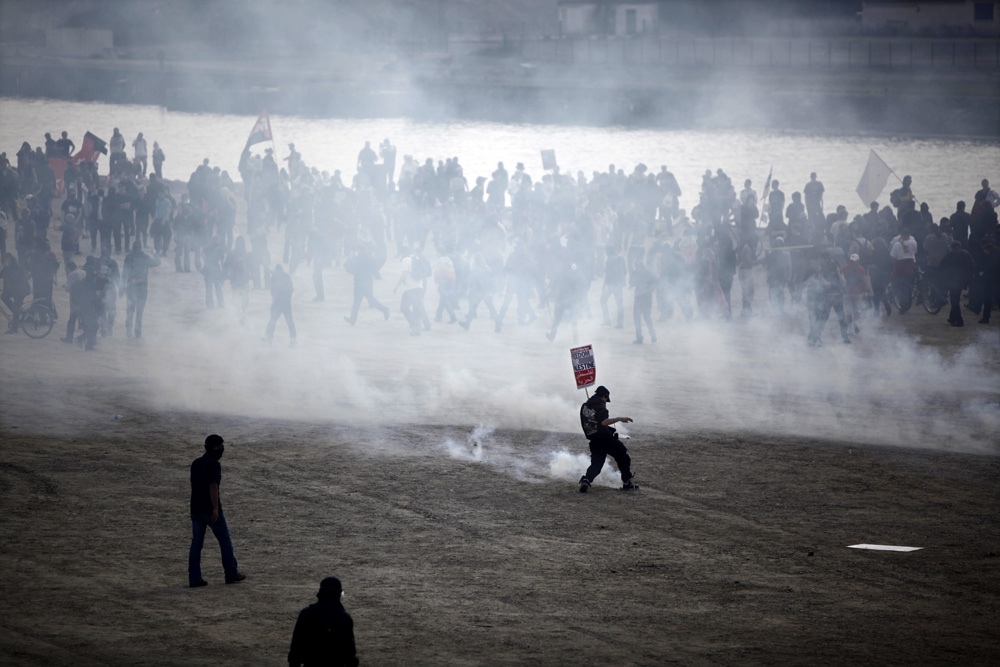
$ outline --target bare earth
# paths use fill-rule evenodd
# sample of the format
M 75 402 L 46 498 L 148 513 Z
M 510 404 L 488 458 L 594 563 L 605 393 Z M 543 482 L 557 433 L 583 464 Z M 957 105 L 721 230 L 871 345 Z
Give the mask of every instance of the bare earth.
M 124 339 L 122 325 L 91 354 L 60 343 L 68 307 L 60 293 L 61 319 L 48 339 L 0 336 L 0 573 L 0 662 L 4 665 L 283 665 L 297 611 L 312 600 L 321 577 L 342 578 L 363 665 L 1000 664 L 1000 462 L 996 451 L 997 326 L 953 330 L 922 311 L 874 325 L 852 346 L 839 346 L 832 322 L 822 351 L 806 349 L 800 323 L 790 319 L 784 384 L 726 374 L 730 387 L 690 398 L 711 383 L 677 353 L 700 332 L 665 323 L 657 348 L 630 346 L 628 332 L 593 331 L 601 379 L 613 388 L 612 413 L 636 417 L 629 444 L 642 490 L 622 493 L 606 472 L 588 495 L 576 491 L 585 442 L 574 427 L 580 396 L 571 389 L 568 328 L 551 347 L 541 337 L 549 318 L 496 336 L 486 319 L 475 321 L 472 334 L 444 324 L 417 340 L 407 337 L 388 274 L 376 291 L 394 310 L 390 323 L 368 310 L 353 330 L 342 322 L 351 294 L 328 287 L 327 303 L 314 305 L 307 270 L 295 276 L 300 346 L 288 351 L 282 322 L 273 349 L 259 344 L 269 300 L 254 292 L 246 331 L 236 336 L 232 310 L 213 320 L 202 308 L 199 277 L 175 274 L 169 261 L 154 275 L 143 340 Z M 208 588 L 187 589 L 188 467 L 212 431 L 227 438 L 221 493 L 245 583 L 225 586 L 215 541 L 208 535 L 202 562 Z M 914 347 L 917 378 L 981 368 L 961 393 L 937 394 L 905 375 L 908 403 L 875 401 L 865 414 L 840 414 L 855 387 L 876 383 L 879 359 L 897 360 L 901 340 Z M 818 358 L 827 375 L 825 392 L 809 394 L 796 372 Z M 924 547 L 910 554 L 847 549 L 858 542 Z M 207 333 L 194 341 L 170 329 L 173 324 Z M 665 390 L 682 373 L 690 391 Z M 345 285 L 341 269 L 330 268 L 331 283 Z M 753 411 L 737 398 L 753 395 Z

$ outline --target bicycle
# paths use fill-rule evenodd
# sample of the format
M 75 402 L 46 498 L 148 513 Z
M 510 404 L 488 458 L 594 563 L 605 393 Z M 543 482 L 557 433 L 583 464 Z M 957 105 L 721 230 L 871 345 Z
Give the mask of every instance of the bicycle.
M 929 280 L 924 270 L 917 267 L 914 274 L 910 294 L 910 303 L 904 309 L 891 285 L 889 289 L 889 297 L 891 303 L 902 315 L 914 306 L 920 305 L 930 314 L 937 314 L 947 301 L 947 296 L 939 287 Z
M 933 315 L 937 314 L 948 301 L 948 294 L 937 282 L 929 279 L 925 272 L 919 271 L 921 295 L 921 304 L 928 313 Z M 915 288 L 917 287 L 915 280 Z
M 36 339 L 43 338 L 49 334 L 53 328 L 56 317 L 55 313 L 49 305 L 43 300 L 36 300 L 21 312 L 20 317 L 20 327 L 28 337 Z

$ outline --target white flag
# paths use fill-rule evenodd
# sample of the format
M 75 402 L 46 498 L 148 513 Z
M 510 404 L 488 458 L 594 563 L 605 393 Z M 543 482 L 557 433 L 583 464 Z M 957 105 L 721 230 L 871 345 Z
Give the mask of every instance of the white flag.
M 874 150 L 870 150 L 870 154 L 864 171 L 856 191 L 866 207 L 877 200 L 885 187 L 889 177 L 893 172 L 891 168 L 876 154 Z

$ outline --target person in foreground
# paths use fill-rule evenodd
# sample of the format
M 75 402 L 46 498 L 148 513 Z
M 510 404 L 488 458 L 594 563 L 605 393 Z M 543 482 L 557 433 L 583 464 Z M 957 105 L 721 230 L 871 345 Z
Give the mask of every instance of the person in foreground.
M 356 652 L 352 618 L 342 605 L 343 590 L 340 580 L 335 577 L 328 577 L 322 580 L 317 596 L 318 600 L 301 611 L 295 626 L 288 656 L 289 667 L 309 667 L 321 665 L 335 667 L 356 667 L 359 663 Z
M 595 478 L 600 474 L 607 456 L 614 458 L 620 472 L 623 483 L 622 490 L 634 490 L 640 488 L 632 481 L 634 476 L 630 468 L 630 457 L 625 446 L 621 442 L 615 429 L 610 427 L 616 423 L 632 423 L 632 419 L 628 417 L 610 417 L 606 405 L 610 400 L 609 390 L 603 386 L 599 386 L 593 395 L 581 406 L 580 415 L 582 428 L 590 444 L 591 464 L 580 481 L 580 492 L 587 492 Z
M 191 588 L 208 585 L 201 575 L 200 560 L 206 529 L 210 527 L 220 545 L 222 562 L 225 573 L 225 583 L 230 584 L 237 583 L 246 579 L 245 575 L 239 572 L 228 528 L 221 504 L 219 489 L 221 478 L 221 466 L 219 462 L 224 452 L 224 441 L 221 436 L 213 434 L 208 436 L 205 441 L 205 454 L 191 463 L 191 516 L 193 527 L 193 537 L 189 554 L 189 584 Z

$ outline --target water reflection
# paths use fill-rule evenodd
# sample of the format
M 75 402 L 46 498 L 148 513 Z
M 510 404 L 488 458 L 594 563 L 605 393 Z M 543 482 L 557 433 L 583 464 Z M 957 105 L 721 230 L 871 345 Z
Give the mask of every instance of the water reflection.
M 510 168 L 522 161 L 533 176 L 542 175 L 540 149 L 554 149 L 563 172 L 606 170 L 611 163 L 628 171 L 641 161 L 657 172 L 663 163 L 675 173 L 683 190 L 681 206 L 689 210 L 696 204 L 701 174 L 707 169 L 723 168 L 738 184 L 750 177 L 759 193 L 771 165 L 786 194 L 801 189 L 813 170 L 825 184 L 827 210 L 843 202 L 853 214 L 865 210 L 854 191 L 864 167 L 870 147 L 875 149 L 899 175 L 912 174 L 916 196 L 927 203 L 935 217 L 950 215 L 958 198 L 970 201 L 982 177 L 1000 179 L 994 172 L 1000 162 L 1000 144 L 995 142 L 803 135 L 743 130 L 717 131 L 684 131 L 557 125 L 524 125 L 483 122 L 419 122 L 402 119 L 323 119 L 271 116 L 278 158 L 287 154 L 286 144 L 293 141 L 308 165 L 332 172 L 338 168 L 348 177 L 354 174 L 357 154 L 367 139 L 375 145 L 388 136 L 399 149 L 398 165 L 406 153 L 418 159 L 459 157 L 470 183 L 479 175 L 489 176 L 500 159 Z M 159 107 L 0 98 L 0 149 L 12 156 L 25 139 L 35 147 L 47 132 L 67 131 L 77 143 L 88 130 L 108 140 L 114 127 L 120 127 L 129 144 L 139 130 L 151 141 L 158 141 L 166 153 L 165 178 L 185 180 L 205 156 L 238 179 L 238 157 L 255 120 L 253 116 L 174 112 Z

